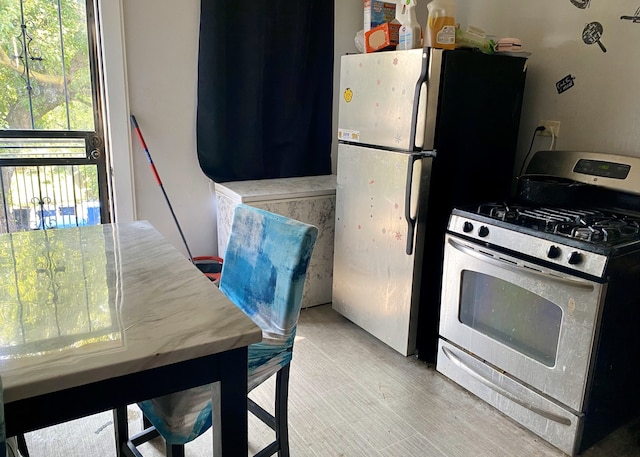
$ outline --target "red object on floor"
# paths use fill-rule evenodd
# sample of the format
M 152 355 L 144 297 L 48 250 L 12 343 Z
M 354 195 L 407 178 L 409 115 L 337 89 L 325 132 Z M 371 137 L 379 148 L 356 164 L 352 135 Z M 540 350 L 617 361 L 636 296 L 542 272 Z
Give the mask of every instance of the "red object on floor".
M 208 277 L 212 281 L 216 284 L 220 281 L 223 259 L 216 256 L 197 256 L 193 257 L 193 261 L 196 267 Z

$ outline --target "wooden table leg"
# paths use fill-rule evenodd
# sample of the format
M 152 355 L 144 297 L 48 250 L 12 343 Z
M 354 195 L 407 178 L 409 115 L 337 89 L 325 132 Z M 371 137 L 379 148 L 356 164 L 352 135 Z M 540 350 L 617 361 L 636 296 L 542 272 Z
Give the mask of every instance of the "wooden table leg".
M 126 445 L 129 436 L 128 429 L 127 407 L 120 407 L 113 410 L 114 430 L 116 446 L 116 456 L 121 457 L 125 455 L 124 453 L 123 446 L 127 446 Z
M 220 426 L 222 457 L 231 457 L 246 456 L 248 452 L 247 383 L 247 348 L 244 347 L 220 354 L 220 381 L 218 387 L 214 386 L 213 395 L 217 395 L 216 391 L 219 387 L 220 403 L 220 420 L 217 421 Z M 216 438 L 214 434 L 214 456 L 219 456 L 216 452 Z M 214 427 L 216 422 L 214 411 Z

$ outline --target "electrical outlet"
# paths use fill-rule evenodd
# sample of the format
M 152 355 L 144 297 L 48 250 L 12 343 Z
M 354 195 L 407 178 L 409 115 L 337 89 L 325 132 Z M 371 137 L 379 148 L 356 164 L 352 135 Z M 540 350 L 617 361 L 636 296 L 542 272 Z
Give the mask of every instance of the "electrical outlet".
M 538 135 L 547 136 L 553 136 L 557 139 L 559 137 L 560 121 L 542 120 L 538 122 L 538 126 L 542 126 L 545 127 L 545 130 L 539 131 L 537 133 Z

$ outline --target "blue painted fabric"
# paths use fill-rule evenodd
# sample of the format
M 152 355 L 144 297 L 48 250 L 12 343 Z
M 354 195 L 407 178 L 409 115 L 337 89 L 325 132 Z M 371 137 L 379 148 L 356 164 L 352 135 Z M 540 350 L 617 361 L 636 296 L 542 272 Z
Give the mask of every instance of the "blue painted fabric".
M 318 232 L 316 227 L 259 209 L 240 204 L 236 207 L 227 250 L 225 255 L 219 288 L 263 330 L 263 341 L 248 347 L 248 392 L 266 380 L 291 361 L 294 340 L 301 304 L 306 272 Z M 212 391 L 209 385 L 139 403 L 146 416 L 169 444 L 184 444 L 198 437 L 211 426 Z

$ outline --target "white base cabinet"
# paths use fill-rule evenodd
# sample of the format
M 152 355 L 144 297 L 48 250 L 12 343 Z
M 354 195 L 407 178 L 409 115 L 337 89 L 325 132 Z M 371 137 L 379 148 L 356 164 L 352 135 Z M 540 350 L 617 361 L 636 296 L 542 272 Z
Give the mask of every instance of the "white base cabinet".
M 218 253 L 223 259 L 229 237 L 234 207 L 240 203 L 259 208 L 316 226 L 319 230 L 318 238 L 308 268 L 302 302 L 302 308 L 330 303 L 332 298 L 333 261 L 334 241 L 336 175 L 318 176 L 214 183 L 217 202 L 217 219 Z

